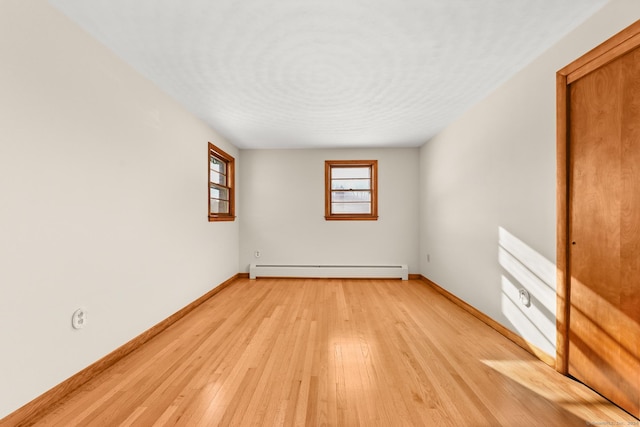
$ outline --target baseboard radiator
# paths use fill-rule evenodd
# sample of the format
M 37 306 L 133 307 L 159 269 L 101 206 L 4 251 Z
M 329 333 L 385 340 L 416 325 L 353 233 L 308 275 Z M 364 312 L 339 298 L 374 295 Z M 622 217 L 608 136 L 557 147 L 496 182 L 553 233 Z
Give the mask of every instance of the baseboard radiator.
M 398 278 L 404 280 L 408 280 L 408 269 L 407 265 L 279 265 L 251 264 L 249 275 L 250 279 L 255 279 L 258 277 L 290 277 L 313 278 Z

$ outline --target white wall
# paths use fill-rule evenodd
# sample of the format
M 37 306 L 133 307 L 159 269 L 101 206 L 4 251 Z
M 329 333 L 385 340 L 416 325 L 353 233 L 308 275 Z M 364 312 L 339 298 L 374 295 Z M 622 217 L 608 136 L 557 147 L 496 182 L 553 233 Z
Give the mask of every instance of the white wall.
M 411 272 L 418 272 L 418 236 L 416 232 L 418 221 L 418 149 L 400 149 L 306 150 L 241 150 L 242 170 L 240 175 L 243 186 L 239 198 L 242 215 L 241 219 L 240 268 L 247 272 L 250 264 L 256 262 L 254 251 L 261 250 L 260 263 L 323 264 L 359 264 L 394 263 L 408 264 Z M 378 159 L 379 187 L 379 219 L 375 221 L 326 221 L 324 217 L 324 161 L 338 159 Z
M 239 152 L 98 43 L 42 0 L 2 0 L 0 8 L 0 418 L 46 391 L 194 300 L 238 272 L 239 222 L 209 223 L 207 219 L 206 168 L 207 141 L 211 141 L 237 156 Z M 89 325 L 79 332 L 71 329 L 71 313 L 81 305 L 89 311 Z
M 556 71 L 640 18 L 640 2 L 633 0 L 614 0 L 595 15 L 421 148 L 420 156 L 420 253 L 421 273 L 459 297 L 551 354 L 555 356 L 555 246 L 556 242 L 555 189 L 556 172 L 555 97 L 555 75 Z M 518 288 L 526 288 L 535 297 L 532 306 L 528 308 L 516 303 Z

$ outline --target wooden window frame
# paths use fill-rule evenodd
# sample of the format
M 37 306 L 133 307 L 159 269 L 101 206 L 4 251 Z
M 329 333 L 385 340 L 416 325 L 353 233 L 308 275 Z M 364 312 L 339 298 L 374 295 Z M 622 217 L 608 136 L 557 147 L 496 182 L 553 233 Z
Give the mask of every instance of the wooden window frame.
M 325 220 L 378 220 L 378 160 L 325 160 Z M 333 168 L 338 168 L 340 167 L 366 167 L 370 168 L 371 174 L 371 213 L 364 214 L 348 213 L 331 213 L 331 172 Z
M 235 221 L 235 158 L 210 142 L 208 144 L 207 166 L 208 174 L 208 218 L 210 222 L 217 221 Z M 227 186 L 221 186 L 227 188 L 229 193 L 229 213 L 211 213 L 211 201 L 210 190 L 212 181 L 211 180 L 211 169 L 209 164 L 212 156 L 225 162 L 227 171 L 226 175 L 227 179 Z

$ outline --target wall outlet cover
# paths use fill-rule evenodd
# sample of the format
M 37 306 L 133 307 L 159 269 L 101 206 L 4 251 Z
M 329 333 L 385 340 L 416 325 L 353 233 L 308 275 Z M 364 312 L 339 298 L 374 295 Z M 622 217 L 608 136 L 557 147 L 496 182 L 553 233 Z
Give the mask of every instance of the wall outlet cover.
M 525 289 L 520 289 L 519 292 L 519 299 L 522 305 L 529 307 L 531 304 L 531 300 L 529 292 Z
M 82 329 L 85 325 L 86 327 L 87 319 L 87 313 L 86 309 L 83 308 L 79 308 L 73 313 L 72 318 L 72 325 L 74 329 Z

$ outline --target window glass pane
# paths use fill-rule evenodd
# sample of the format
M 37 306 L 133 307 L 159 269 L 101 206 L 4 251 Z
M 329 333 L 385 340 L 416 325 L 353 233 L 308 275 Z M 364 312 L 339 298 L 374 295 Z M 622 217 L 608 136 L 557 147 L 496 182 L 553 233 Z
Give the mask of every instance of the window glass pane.
M 210 173 L 210 179 L 212 183 L 220 184 L 226 186 L 227 184 L 225 175 L 220 174 L 213 170 L 211 170 Z
M 371 193 L 367 191 L 332 191 L 331 198 L 332 202 L 371 202 Z
M 331 175 L 332 179 L 339 178 L 371 178 L 371 169 L 369 166 L 361 167 L 337 167 L 333 166 L 331 170 L 332 171 Z
M 332 203 L 332 214 L 371 214 L 371 203 Z
M 210 169 L 219 173 L 226 175 L 226 162 L 213 156 L 210 156 Z
M 341 179 L 337 180 L 331 180 L 331 190 L 340 189 L 344 189 L 349 190 L 353 189 L 364 190 L 370 190 L 370 179 L 354 179 L 344 180 Z
M 228 214 L 229 212 L 229 204 L 227 201 L 223 201 L 214 199 L 210 199 L 210 213 L 215 214 Z
M 216 186 L 211 186 L 210 189 L 210 198 L 229 200 L 229 190 L 225 188 L 221 188 Z

